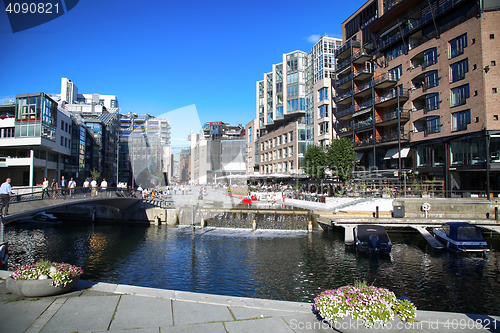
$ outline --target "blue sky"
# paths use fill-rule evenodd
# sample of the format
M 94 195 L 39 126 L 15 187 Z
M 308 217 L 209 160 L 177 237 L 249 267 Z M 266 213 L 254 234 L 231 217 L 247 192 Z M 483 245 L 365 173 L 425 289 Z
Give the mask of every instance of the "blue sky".
M 80 0 L 75 8 L 55 20 L 25 31 L 12 33 L 6 12 L 0 13 L 0 97 L 33 92 L 60 93 L 60 77 L 67 77 L 77 85 L 80 93 L 95 93 L 117 95 L 121 112 L 148 113 L 157 117 L 169 111 L 195 104 L 201 122 L 222 121 L 232 124 L 246 124 L 255 117 L 255 82 L 263 78 L 263 73 L 271 71 L 272 64 L 281 62 L 283 53 L 298 50 L 309 52 L 313 44 L 310 40 L 313 35 L 341 36 L 341 23 L 366 1 L 356 0 L 345 3 L 340 1 L 219 1 L 154 1 Z

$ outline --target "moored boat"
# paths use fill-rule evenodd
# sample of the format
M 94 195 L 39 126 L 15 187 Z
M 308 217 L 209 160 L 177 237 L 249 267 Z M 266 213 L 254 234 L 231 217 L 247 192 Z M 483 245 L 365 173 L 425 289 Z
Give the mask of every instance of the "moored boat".
M 355 231 L 356 245 L 358 252 L 362 253 L 366 252 L 376 254 L 386 254 L 390 253 L 392 248 L 392 244 L 386 231 L 384 227 L 379 225 L 370 225 L 358 225 Z
M 434 228 L 433 230 L 435 238 L 445 245 L 449 249 L 458 252 L 484 252 L 489 251 L 487 244 L 484 238 L 480 227 L 470 223 L 464 222 L 447 222 L 438 228 Z

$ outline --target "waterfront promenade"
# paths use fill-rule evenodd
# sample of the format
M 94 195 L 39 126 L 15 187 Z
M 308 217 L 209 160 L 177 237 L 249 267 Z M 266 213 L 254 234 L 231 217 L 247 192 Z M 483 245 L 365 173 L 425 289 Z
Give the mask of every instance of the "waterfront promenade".
M 82 281 L 69 293 L 55 297 L 49 297 L 30 299 L 22 298 L 7 291 L 5 279 L 11 272 L 0 271 L 0 329 L 1 333 L 24 333 L 95 332 L 149 333 L 168 332 L 208 332 L 212 333 L 225 332 L 270 332 L 274 333 L 289 332 L 425 332 L 433 333 L 444 332 L 500 332 L 500 316 L 475 315 L 417 310 L 417 323 L 405 324 L 397 319 L 391 322 L 385 327 L 366 328 L 359 322 L 347 320 L 329 324 L 318 319 L 312 311 L 312 303 L 303 303 L 206 294 Z

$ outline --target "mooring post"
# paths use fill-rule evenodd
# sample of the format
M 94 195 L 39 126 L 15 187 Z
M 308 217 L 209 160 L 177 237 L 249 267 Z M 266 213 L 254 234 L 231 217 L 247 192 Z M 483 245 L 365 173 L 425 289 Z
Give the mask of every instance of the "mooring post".
M 495 220 L 498 220 L 498 207 L 496 207 L 494 208 Z
M 256 220 L 253 220 L 252 223 L 252 230 L 254 230 L 255 231 L 257 227 L 256 222 Z
M 309 221 L 308 224 L 308 232 L 311 233 L 313 232 L 313 225 L 312 221 Z
M 201 218 L 201 228 L 205 228 L 205 222 L 204 218 Z
M 376 206 L 376 211 L 375 216 L 378 220 L 379 216 L 379 206 Z

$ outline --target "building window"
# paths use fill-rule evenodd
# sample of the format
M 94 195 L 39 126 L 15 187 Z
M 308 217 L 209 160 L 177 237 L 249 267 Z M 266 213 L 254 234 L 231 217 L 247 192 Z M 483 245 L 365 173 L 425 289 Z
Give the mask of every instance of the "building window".
M 429 134 L 441 132 L 440 131 L 441 126 L 440 121 L 440 117 L 436 116 L 437 117 L 428 117 L 427 120 L 426 134 Z
M 64 130 L 64 121 L 61 120 L 61 130 Z
M 283 134 L 283 143 L 286 144 L 287 144 L 288 140 L 287 141 L 288 135 L 287 134 Z
M 437 55 L 437 48 L 434 48 L 424 51 L 424 60 L 422 65 L 424 69 L 429 66 L 433 65 L 433 64 L 437 63 L 438 60 Z
M 319 118 L 329 117 L 328 116 L 328 105 L 323 105 L 319 107 Z
M 464 53 L 464 48 L 467 47 L 467 34 L 464 34 L 454 39 L 449 42 L 449 49 L 450 59 L 455 57 Z
M 290 146 L 289 149 L 289 156 L 292 157 L 293 155 L 293 146 Z
M 328 88 L 326 87 L 319 90 L 319 101 L 328 100 Z
M 495 35 L 494 34 L 490 34 L 490 39 L 494 39 L 495 37 Z
M 492 88 L 492 93 L 497 93 L 497 88 L 495 87 L 496 88 Z
M 451 107 L 462 105 L 466 103 L 466 99 L 470 97 L 469 87 L 469 83 L 465 85 L 461 86 L 451 89 Z
M 293 142 L 294 137 L 293 136 L 293 131 L 290 131 L 289 134 L 289 141 L 292 142 Z
M 496 61 L 491 61 L 491 66 L 496 66 Z
M 389 69 L 389 74 L 392 79 L 399 80 L 402 74 L 402 65 L 399 66 L 394 68 L 390 70 Z
M 252 127 L 249 127 L 249 142 L 252 142 Z
M 319 124 L 319 135 L 321 135 L 328 134 L 329 130 L 328 131 L 329 124 L 328 120 L 327 122 L 323 122 Z
M 430 94 L 426 95 L 426 99 L 425 110 L 426 112 L 434 110 L 439 109 L 439 94 L 437 93 L 432 93 L 434 94 Z
M 467 128 L 467 124 L 471 124 L 471 117 L 470 110 L 467 110 L 458 112 L 452 114 L 452 130 L 455 131 L 466 130 Z
M 438 76 L 438 71 L 436 70 L 432 71 L 431 71 L 425 74 L 424 89 L 424 91 L 428 89 L 439 85 Z
M 451 83 L 461 80 L 465 78 L 465 73 L 469 71 L 468 59 L 465 59 L 461 61 L 450 65 L 450 79 Z

